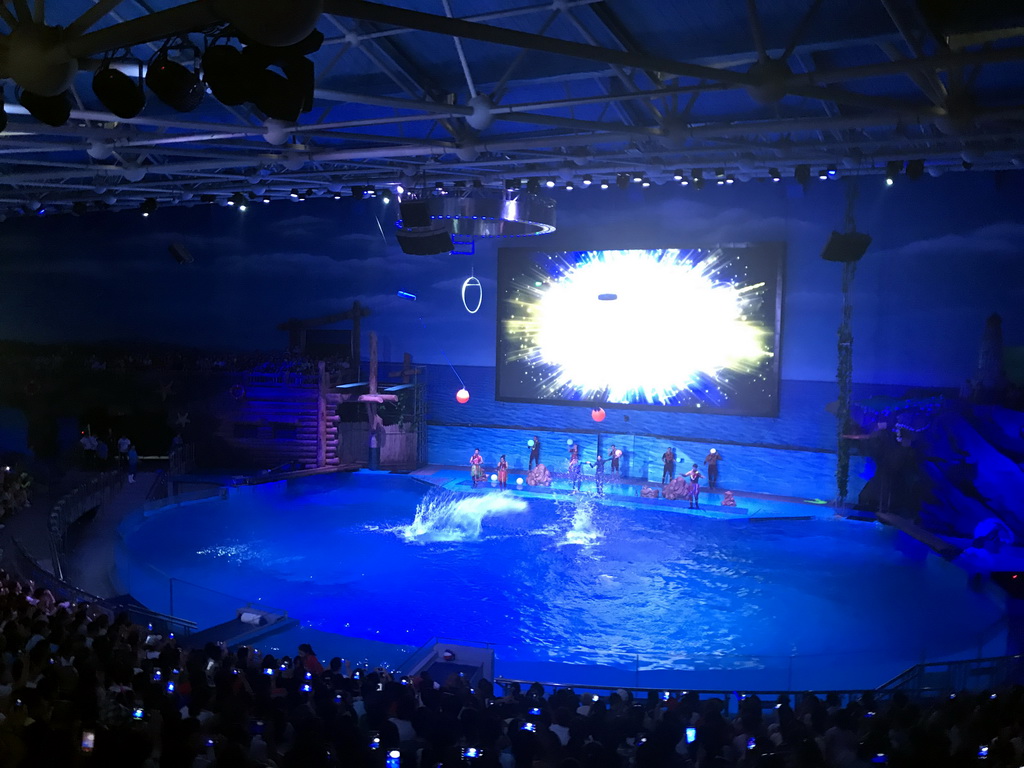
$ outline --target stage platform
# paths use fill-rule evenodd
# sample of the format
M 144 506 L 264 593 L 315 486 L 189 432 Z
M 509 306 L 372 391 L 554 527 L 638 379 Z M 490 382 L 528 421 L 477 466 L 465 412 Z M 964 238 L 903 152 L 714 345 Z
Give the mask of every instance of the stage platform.
M 823 499 L 806 499 L 723 488 L 712 490 L 701 488 L 700 509 L 691 509 L 689 501 L 644 497 L 639 494 L 643 487 L 661 488 L 660 484 L 634 478 L 619 478 L 605 481 L 603 496 L 597 496 L 592 476 L 583 481 L 580 494 L 608 504 L 630 508 L 663 509 L 683 514 L 713 519 L 733 520 L 738 519 L 831 519 L 837 517 L 834 507 Z M 473 486 L 466 468 L 441 465 L 429 465 L 410 473 L 415 477 L 447 490 L 464 493 L 491 493 L 499 490 L 497 483 L 488 479 Z M 524 473 L 510 473 L 507 492 L 529 498 L 571 497 L 572 490 L 568 480 L 563 476 L 555 476 L 551 486 L 527 486 Z M 844 517 L 854 520 L 872 522 L 877 520 L 872 512 L 848 510 Z M 733 490 L 737 507 L 722 506 L 721 501 L 726 490 Z M 517 477 L 524 477 L 523 485 L 516 485 Z

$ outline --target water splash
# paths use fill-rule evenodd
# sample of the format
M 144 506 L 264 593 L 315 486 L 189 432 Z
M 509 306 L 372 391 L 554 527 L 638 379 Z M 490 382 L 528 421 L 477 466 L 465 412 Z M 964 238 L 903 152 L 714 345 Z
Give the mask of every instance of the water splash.
M 483 521 L 489 517 L 526 512 L 529 507 L 525 500 L 504 492 L 468 496 L 442 491 L 425 496 L 417 506 L 415 517 L 410 525 L 397 528 L 397 532 L 407 541 L 429 542 L 434 541 L 471 541 L 479 539 Z
M 588 499 L 581 498 L 576 500 L 572 515 L 571 526 L 566 532 L 563 540 L 559 545 L 574 545 L 589 546 L 595 544 L 602 538 L 603 534 L 596 526 L 593 520 L 594 506 Z

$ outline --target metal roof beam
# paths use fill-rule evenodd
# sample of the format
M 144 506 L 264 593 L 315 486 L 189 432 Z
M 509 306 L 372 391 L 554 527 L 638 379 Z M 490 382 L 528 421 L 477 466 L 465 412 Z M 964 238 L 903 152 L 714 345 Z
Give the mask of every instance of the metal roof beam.
M 454 36 L 513 47 L 517 47 L 622 66 L 663 72 L 683 77 L 727 82 L 738 85 L 752 84 L 751 78 L 742 73 L 688 64 L 665 58 L 614 50 L 596 46 L 578 43 L 441 16 L 387 6 L 362 0 L 325 0 L 325 11 L 331 14 L 389 25 L 407 27 L 422 31 Z

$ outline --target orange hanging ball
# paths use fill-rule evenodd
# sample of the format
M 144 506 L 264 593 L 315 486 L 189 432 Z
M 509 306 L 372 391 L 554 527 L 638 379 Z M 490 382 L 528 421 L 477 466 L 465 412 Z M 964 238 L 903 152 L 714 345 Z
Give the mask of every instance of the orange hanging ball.
M 467 389 L 463 388 L 458 390 L 456 394 L 456 400 L 460 403 L 464 404 L 468 402 L 470 398 L 470 395 Z
M 592 410 L 592 419 L 596 422 L 601 422 L 605 419 L 606 413 L 603 408 L 596 408 Z

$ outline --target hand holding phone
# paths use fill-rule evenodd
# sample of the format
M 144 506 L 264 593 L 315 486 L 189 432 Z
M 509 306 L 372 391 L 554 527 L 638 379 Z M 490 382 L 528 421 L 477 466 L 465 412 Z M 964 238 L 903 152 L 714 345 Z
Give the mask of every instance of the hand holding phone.
M 87 753 L 92 752 L 95 747 L 95 733 L 90 730 L 83 730 L 81 742 L 81 751 Z

